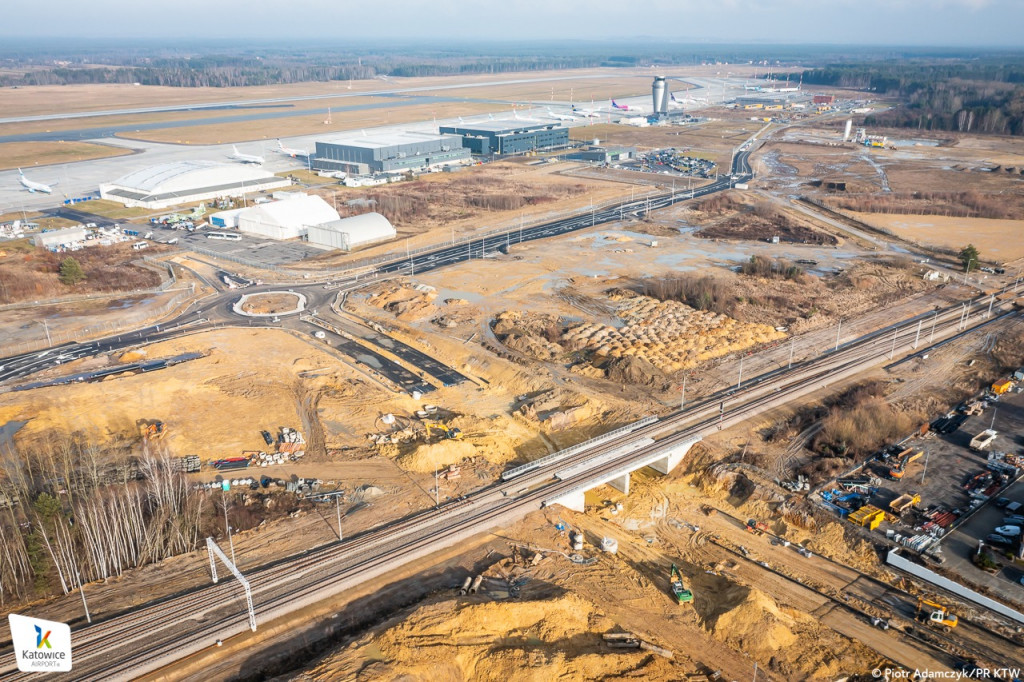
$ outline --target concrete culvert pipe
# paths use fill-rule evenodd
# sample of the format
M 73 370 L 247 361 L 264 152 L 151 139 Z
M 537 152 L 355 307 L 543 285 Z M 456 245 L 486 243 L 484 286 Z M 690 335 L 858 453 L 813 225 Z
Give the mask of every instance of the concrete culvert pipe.
M 460 595 L 466 595 L 469 591 L 473 580 L 472 576 L 467 576 L 460 590 L 459 591 Z
M 477 575 L 474 579 L 469 589 L 469 594 L 476 594 L 479 590 L 483 579 L 483 575 Z

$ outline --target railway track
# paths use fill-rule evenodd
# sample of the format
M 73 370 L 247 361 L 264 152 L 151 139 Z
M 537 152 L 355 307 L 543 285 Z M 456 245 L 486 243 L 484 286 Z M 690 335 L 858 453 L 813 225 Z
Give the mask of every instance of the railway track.
M 898 349 L 906 351 L 917 331 L 913 320 L 861 338 L 820 357 L 752 379 L 742 391 L 726 390 L 615 440 L 538 469 L 521 477 L 492 485 L 461 499 L 287 560 L 253 570 L 249 575 L 258 622 L 284 615 L 304 600 L 313 600 L 330 584 L 332 593 L 357 584 L 385 570 L 523 516 L 550 499 L 590 483 L 632 461 L 696 436 L 737 423 L 759 412 L 844 377 Z M 198 589 L 75 631 L 75 679 L 119 679 L 156 668 L 181 656 L 212 645 L 214 641 L 249 630 L 239 586 L 230 580 Z M 597 459 L 626 442 L 666 434 L 648 447 L 601 464 L 580 476 L 564 481 L 551 479 L 555 470 Z M 935 330 L 941 337 L 961 330 L 961 304 L 936 312 Z M 999 314 L 970 328 L 974 331 L 1017 312 L 993 308 Z M 0 658 L 0 674 L 13 669 L 13 655 L 9 647 Z M 129 653 L 107 661 L 98 660 L 111 654 L 111 640 L 120 643 L 116 651 Z M 17 672 L 9 679 L 25 679 Z

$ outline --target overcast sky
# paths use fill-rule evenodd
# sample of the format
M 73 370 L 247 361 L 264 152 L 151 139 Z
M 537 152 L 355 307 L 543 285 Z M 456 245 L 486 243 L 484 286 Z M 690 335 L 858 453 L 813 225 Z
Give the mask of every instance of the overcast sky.
M 334 38 L 343 45 L 348 39 L 399 37 L 435 42 L 529 39 L 618 39 L 646 36 L 684 41 L 810 43 L 1015 47 L 1024 46 L 1024 0 L 302 0 L 292 3 L 275 0 L 53 0 L 31 2 L 11 0 L 3 3 L 0 36 L 62 36 L 185 39 L 226 37 L 264 39 Z

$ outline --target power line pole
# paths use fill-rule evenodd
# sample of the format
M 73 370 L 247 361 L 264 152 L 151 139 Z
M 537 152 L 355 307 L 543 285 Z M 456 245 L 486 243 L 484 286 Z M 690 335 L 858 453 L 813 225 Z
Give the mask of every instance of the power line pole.
M 794 350 L 795 346 L 795 337 L 791 337 L 791 346 L 788 365 L 787 369 L 791 369 L 793 361 Z
M 838 351 L 838 350 L 840 343 L 840 338 L 842 322 L 842 319 L 840 319 L 838 324 L 836 342 L 835 350 Z
M 739 374 L 738 378 L 737 389 L 739 389 L 741 385 L 742 381 L 743 358 L 741 355 L 739 366 Z
M 898 329 L 894 329 L 894 333 L 892 346 L 889 359 L 891 360 L 893 359 L 897 340 Z
M 935 311 L 933 318 L 933 323 L 929 340 L 930 345 L 933 342 L 937 320 L 938 315 L 938 311 Z

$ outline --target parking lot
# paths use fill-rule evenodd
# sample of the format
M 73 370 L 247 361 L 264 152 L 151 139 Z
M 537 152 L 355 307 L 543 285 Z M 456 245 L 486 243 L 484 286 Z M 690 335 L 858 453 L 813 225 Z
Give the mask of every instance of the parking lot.
M 196 247 L 228 259 L 240 258 L 265 266 L 278 266 L 296 262 L 324 252 L 323 250 L 305 242 L 295 241 L 280 241 L 262 238 L 232 230 L 222 230 L 208 227 L 192 232 L 149 225 L 138 225 L 122 226 L 139 231 L 141 236 L 153 232 L 153 240 L 166 242 L 172 239 L 178 238 L 177 245 L 182 248 Z M 240 235 L 240 240 L 218 240 L 206 238 L 207 233 L 221 231 Z
M 916 436 L 891 449 L 888 458 L 877 457 L 853 475 L 837 480 L 831 490 L 824 490 L 822 497 L 850 519 L 854 518 L 853 512 L 868 504 L 886 512 L 873 534 L 883 534 L 891 541 L 924 550 L 929 544 L 941 548 L 942 570 L 961 575 L 968 582 L 987 587 L 1005 599 L 1024 605 L 1024 586 L 1019 582 L 1024 573 L 1024 563 L 1006 557 L 1018 545 L 993 546 L 993 555 L 1002 566 L 995 572 L 989 572 L 975 566 L 972 561 L 981 541 L 1003 524 L 1004 517 L 1011 513 L 996 504 L 999 498 L 1024 505 L 1024 479 L 1004 489 L 1013 480 L 1011 475 L 1002 476 L 988 469 L 990 453 L 1022 454 L 1024 446 L 1024 394 L 1011 392 L 1001 396 L 977 414 L 967 416 L 956 430 L 945 434 L 932 431 L 923 436 Z M 979 452 L 969 449 L 972 438 L 991 427 L 999 433 L 987 449 Z M 921 497 L 919 503 L 900 514 L 890 504 L 904 495 Z M 908 452 L 914 460 L 906 464 L 902 478 L 895 481 L 890 472 L 899 460 L 898 454 Z M 979 507 L 976 501 L 986 494 L 991 498 Z

